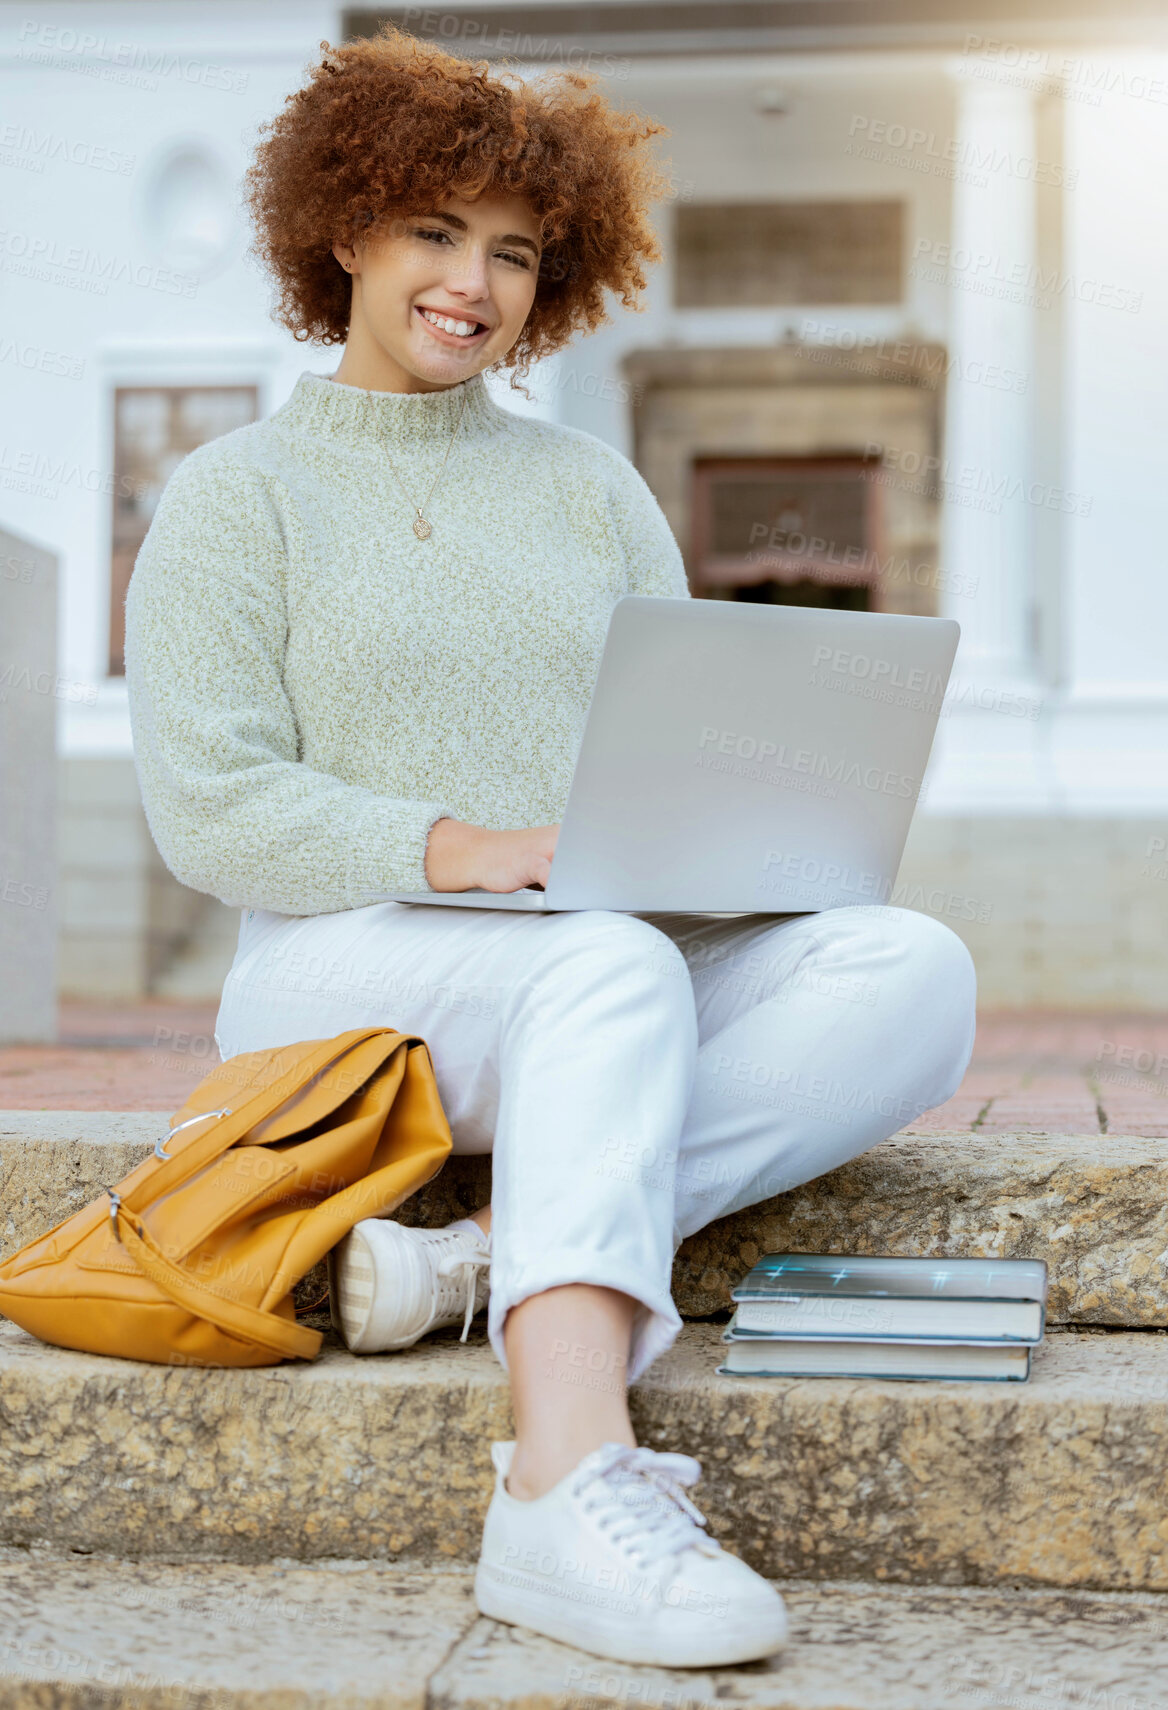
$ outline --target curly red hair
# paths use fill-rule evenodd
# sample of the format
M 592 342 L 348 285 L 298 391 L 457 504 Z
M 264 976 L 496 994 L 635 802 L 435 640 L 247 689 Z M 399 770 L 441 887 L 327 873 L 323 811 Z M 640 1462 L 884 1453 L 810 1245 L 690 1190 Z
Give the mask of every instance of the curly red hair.
M 355 241 L 392 220 L 442 204 L 446 197 L 515 196 L 525 199 L 538 221 L 543 247 L 534 302 L 520 337 L 502 364 L 523 376 L 532 363 L 606 320 L 605 291 L 633 309 L 646 283 L 644 266 L 661 258 L 648 207 L 668 191 L 665 177 L 644 145 L 666 127 L 633 113 L 617 111 L 593 88 L 595 76 L 563 71 L 526 84 L 515 72 L 465 60 L 384 24 L 377 36 L 323 49 L 306 85 L 288 97 L 282 111 L 266 125 L 245 185 L 256 234 L 254 250 L 275 278 L 279 293 L 276 316 L 300 340 L 332 345 L 347 338 L 352 284 L 332 254 L 333 243 Z

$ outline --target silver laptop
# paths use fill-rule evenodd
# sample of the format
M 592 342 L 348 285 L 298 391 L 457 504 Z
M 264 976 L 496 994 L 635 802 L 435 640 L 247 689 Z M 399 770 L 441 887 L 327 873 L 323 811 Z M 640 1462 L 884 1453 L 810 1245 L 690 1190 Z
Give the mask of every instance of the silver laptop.
M 954 620 L 727 601 L 627 596 L 614 607 L 546 890 L 395 893 L 392 900 L 417 904 L 552 911 L 599 909 L 630 912 L 789 913 L 889 900 L 939 717 L 960 631 Z

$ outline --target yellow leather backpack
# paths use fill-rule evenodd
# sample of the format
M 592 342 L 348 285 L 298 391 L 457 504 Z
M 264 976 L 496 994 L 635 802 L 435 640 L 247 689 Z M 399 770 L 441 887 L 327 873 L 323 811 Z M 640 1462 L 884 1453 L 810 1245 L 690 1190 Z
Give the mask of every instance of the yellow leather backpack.
M 322 1333 L 296 1322 L 292 1287 L 362 1218 L 390 1213 L 438 1171 L 452 1146 L 426 1043 L 385 1028 L 367 1028 L 339 1036 L 230 1058 L 202 1081 L 147 1159 L 100 1198 L 0 1264 L 0 1311 L 43 1341 L 71 1348 L 161 1363 L 241 1367 L 269 1365 L 287 1358 L 315 1358 Z

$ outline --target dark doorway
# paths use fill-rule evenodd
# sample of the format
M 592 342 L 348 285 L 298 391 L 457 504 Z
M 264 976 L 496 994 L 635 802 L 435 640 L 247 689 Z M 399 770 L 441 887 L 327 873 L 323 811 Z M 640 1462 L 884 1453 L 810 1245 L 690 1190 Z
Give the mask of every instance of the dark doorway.
M 696 597 L 860 610 L 880 609 L 879 488 L 872 479 L 877 464 L 860 457 L 823 459 L 765 457 L 744 459 L 698 459 L 694 465 L 691 588 Z

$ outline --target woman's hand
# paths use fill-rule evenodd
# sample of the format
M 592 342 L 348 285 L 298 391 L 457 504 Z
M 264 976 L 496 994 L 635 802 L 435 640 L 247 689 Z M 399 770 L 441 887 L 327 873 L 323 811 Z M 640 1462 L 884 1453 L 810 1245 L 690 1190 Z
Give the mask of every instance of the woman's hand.
M 529 885 L 547 886 L 558 833 L 559 825 L 496 831 L 443 817 L 431 827 L 424 863 L 427 880 L 434 891 L 453 892 L 479 888 L 498 893 L 515 891 Z

